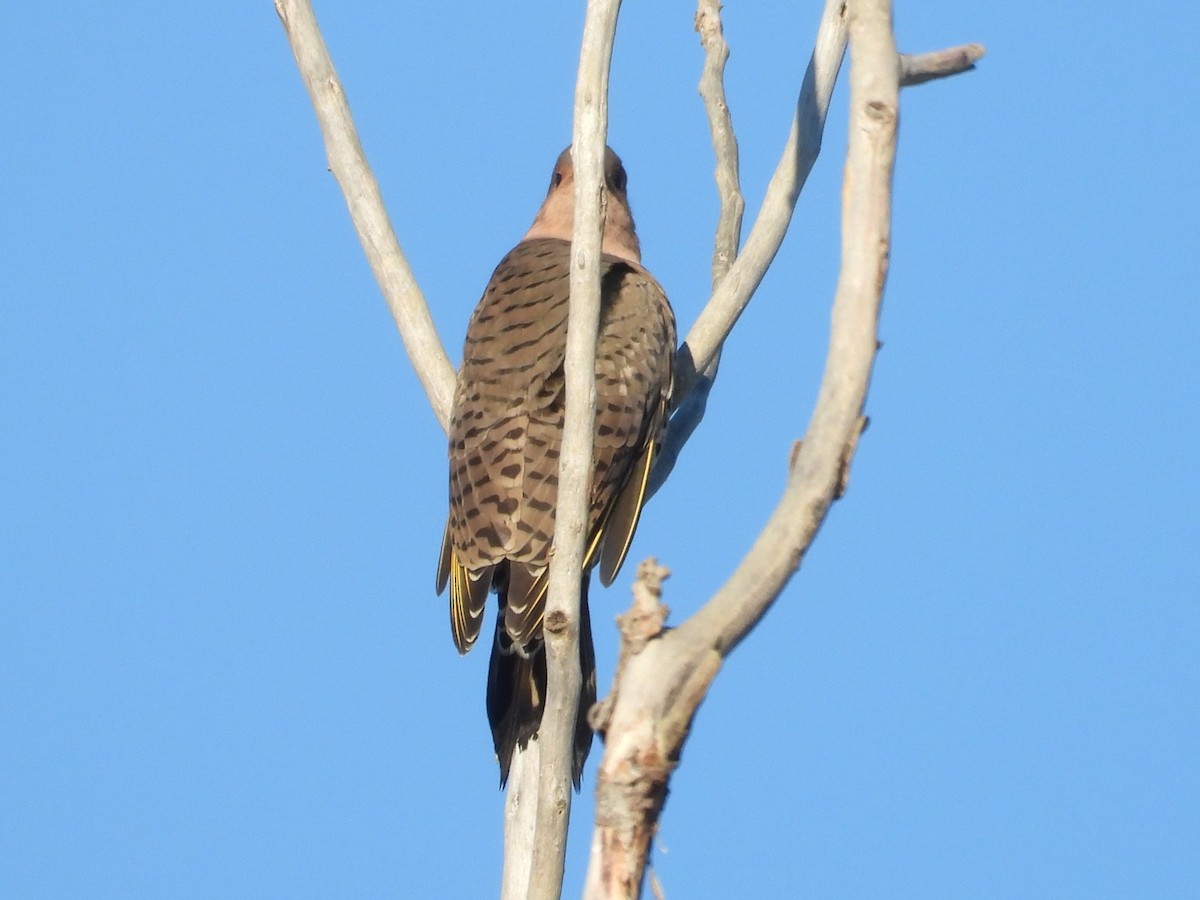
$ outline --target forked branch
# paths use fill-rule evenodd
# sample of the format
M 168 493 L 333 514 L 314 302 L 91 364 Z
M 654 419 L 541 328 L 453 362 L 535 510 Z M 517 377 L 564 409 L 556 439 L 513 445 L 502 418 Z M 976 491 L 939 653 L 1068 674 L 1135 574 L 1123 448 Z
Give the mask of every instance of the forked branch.
M 826 0 L 818 30 L 815 46 L 805 73 L 786 143 L 743 249 L 731 265 L 724 261 L 718 273 L 718 261 L 728 248 L 718 247 L 714 254 L 714 291 L 679 351 L 676 362 L 675 413 L 672 418 L 651 480 L 654 491 L 668 478 L 683 447 L 703 417 L 724 342 L 768 270 L 785 237 L 800 192 L 819 154 L 825 121 L 846 43 L 845 0 Z M 720 173 L 723 160 L 728 165 L 728 144 L 737 145 L 731 129 L 727 140 L 711 123 L 725 116 L 714 104 L 724 104 L 722 87 L 719 96 L 711 85 L 714 67 L 708 60 L 702 83 Z M 696 24 L 703 40 L 707 39 L 702 26 L 720 20 L 717 4 L 701 3 Z M 726 191 L 720 191 L 723 205 L 727 202 Z M 705 47 L 711 57 L 710 42 Z
M 588 900 L 635 897 L 639 894 L 651 843 L 673 771 L 697 709 L 722 662 L 766 612 L 799 565 L 833 502 L 845 491 L 848 469 L 865 422 L 862 414 L 877 344 L 877 322 L 889 260 L 891 201 L 901 68 L 892 33 L 890 0 L 851 0 L 827 5 L 821 28 L 833 30 L 835 41 L 844 40 L 843 13 L 848 10 L 851 54 L 850 124 L 842 210 L 842 262 L 834 298 L 829 349 L 820 392 L 807 434 L 794 455 L 784 495 L 749 553 L 723 587 L 697 613 L 672 632 L 663 630 L 667 609 L 658 603 L 664 571 L 651 561 L 639 569 L 633 609 L 622 620 L 622 650 L 611 694 L 598 706 L 594 725 L 605 734 L 606 751 L 598 775 L 596 824 L 585 891 Z M 735 303 L 717 315 L 736 314 Z M 819 149 L 820 131 L 810 137 Z
M 668 478 L 682 450 L 703 417 L 724 342 L 757 289 L 783 241 L 802 188 L 820 151 L 826 115 L 846 44 L 846 0 L 827 0 L 787 141 L 741 255 L 732 265 L 719 247 L 714 256 L 714 291 L 679 351 L 676 367 L 678 374 L 674 402 L 676 407 L 652 477 L 651 492 L 656 491 Z M 726 136 L 714 122 L 728 117 L 723 88 L 712 83 L 720 78 L 727 52 L 720 29 L 720 4 L 715 0 L 701 0 L 695 21 L 707 54 L 701 85 L 718 162 L 717 177 L 722 209 L 716 239 L 719 246 L 727 239 L 726 204 L 731 201 L 722 169 L 727 167 L 729 145 L 737 152 L 731 125 Z M 968 44 L 929 53 L 898 56 L 901 87 L 971 71 L 986 51 L 981 44 Z
M 852 55 L 850 137 L 843 208 L 843 250 L 825 376 L 808 432 L 795 457 L 785 494 L 752 549 L 720 591 L 694 616 L 673 632 L 661 631 L 667 610 L 658 601 L 666 571 L 647 563 L 639 570 L 634 610 L 622 622 L 623 647 L 612 693 L 597 710 L 596 724 L 607 744 L 597 789 L 597 823 L 586 890 L 589 898 L 636 895 L 669 779 L 695 712 L 724 658 L 747 635 L 794 573 L 833 501 L 840 495 L 864 420 L 861 414 L 876 346 L 876 324 L 887 264 L 898 88 L 972 69 L 984 49 L 974 44 L 911 57 L 896 55 L 887 0 L 827 0 L 785 148 L 741 255 L 737 255 L 742 201 L 737 186 L 737 145 L 721 85 L 725 48 L 716 0 L 700 0 L 697 23 L 706 51 L 705 97 L 716 155 L 723 211 L 713 256 L 714 293 L 679 352 L 676 410 L 653 482 L 663 483 L 676 455 L 701 418 L 723 344 L 781 245 L 802 186 L 820 150 L 825 118 L 850 31 Z M 440 424 L 448 425 L 455 376 L 390 224 L 308 0 L 274 0 L 321 127 L 331 170 L 339 182 L 362 245 Z M 596 278 L 602 203 L 600 164 L 606 126 L 607 76 L 619 0 L 591 0 L 581 58 L 574 137 L 577 189 L 569 358 L 582 354 L 584 364 L 568 362 L 569 396 L 563 459 L 590 459 L 590 445 L 570 453 L 571 434 L 590 443 L 590 378 L 580 378 L 594 356 L 595 318 L 587 303 Z M 505 897 L 556 897 L 561 887 L 563 839 L 569 807 L 569 759 L 574 713 L 560 700 L 578 696 L 567 672 L 552 673 L 542 736 L 533 755 L 514 758 L 506 820 L 534 835 L 534 811 L 554 825 L 517 853 L 532 863 L 520 880 L 505 878 Z M 575 584 L 552 592 L 547 611 L 547 645 L 568 637 L 548 658 L 578 669 L 578 656 L 569 637 L 578 620 L 579 562 L 566 560 L 556 581 Z M 572 531 L 569 486 L 576 474 L 564 468 L 560 481 L 559 526 Z M 544 763 L 537 754 L 561 746 L 569 757 Z M 556 534 L 560 554 L 575 539 Z M 565 725 L 567 737 L 553 741 L 550 731 Z

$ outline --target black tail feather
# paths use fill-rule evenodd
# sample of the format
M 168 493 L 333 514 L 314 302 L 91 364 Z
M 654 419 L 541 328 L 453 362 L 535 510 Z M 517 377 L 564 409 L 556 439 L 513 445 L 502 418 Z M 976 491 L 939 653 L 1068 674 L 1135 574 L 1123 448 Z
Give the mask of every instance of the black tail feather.
M 487 696 L 487 710 L 501 775 L 501 788 L 507 783 L 513 755 L 518 747 L 525 747 L 539 730 L 545 701 L 547 680 L 544 646 L 540 638 L 526 648 L 527 656 L 522 656 L 512 644 L 504 628 L 505 603 L 502 589 L 489 669 Z M 595 658 L 587 599 L 587 578 L 581 589 L 580 636 L 581 694 L 576 729 L 572 778 L 576 789 L 580 790 L 582 770 L 590 749 L 593 733 L 587 719 L 588 710 L 596 701 Z

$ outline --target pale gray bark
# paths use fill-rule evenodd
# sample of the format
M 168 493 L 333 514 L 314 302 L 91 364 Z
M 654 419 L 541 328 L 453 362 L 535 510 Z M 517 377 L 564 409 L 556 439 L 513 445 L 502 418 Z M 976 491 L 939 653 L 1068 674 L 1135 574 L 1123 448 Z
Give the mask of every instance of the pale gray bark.
M 966 44 L 938 51 L 916 55 L 900 54 L 900 83 L 902 87 L 917 85 L 927 81 L 951 76 L 973 69 L 976 62 L 984 56 L 985 48 L 979 44 Z
M 848 469 L 865 421 L 862 412 L 876 346 L 876 326 L 888 259 L 891 173 L 894 159 L 899 87 L 967 71 L 984 53 L 974 44 L 910 57 L 895 53 L 888 0 L 827 0 L 786 145 L 741 254 L 737 254 L 742 202 L 737 185 L 737 144 L 721 84 L 726 48 L 716 0 L 699 0 L 696 24 L 707 53 L 702 88 L 713 138 L 722 211 L 713 253 L 713 295 L 680 350 L 676 408 L 653 483 L 661 484 L 702 415 L 723 343 L 778 251 L 805 180 L 820 150 L 826 114 L 849 34 L 851 50 L 851 123 L 843 201 L 842 264 L 834 300 L 829 352 L 820 394 L 806 435 L 793 457 L 786 491 L 751 550 L 722 588 L 689 621 L 664 633 L 666 609 L 659 600 L 666 571 L 651 560 L 639 566 L 632 610 L 621 618 L 622 648 L 612 690 L 592 716 L 607 743 L 597 785 L 597 818 L 586 897 L 636 897 L 667 786 L 694 713 L 725 658 L 764 614 L 796 569 L 831 505 L 845 489 Z M 581 57 L 573 139 L 577 191 L 567 370 L 568 397 L 551 586 L 545 621 L 550 685 L 540 738 L 513 759 L 506 809 L 505 898 L 552 898 L 560 895 L 570 800 L 571 751 L 580 676 L 577 652 L 580 580 L 594 413 L 593 365 L 599 304 L 599 251 L 603 217 L 602 163 L 607 123 L 607 82 L 619 0 L 589 0 Z M 274 0 L 323 133 L 330 166 L 342 189 L 359 238 L 442 428 L 448 425 L 455 375 L 394 234 L 354 128 L 345 98 L 307 0 Z
M 603 171 L 606 145 L 608 80 L 620 0 L 588 0 L 575 94 L 572 152 L 575 176 L 575 198 L 565 376 L 566 408 L 560 461 L 554 540 L 543 629 L 547 662 L 547 698 L 537 739 L 539 767 L 523 766 L 523 778 L 537 777 L 537 815 L 529 846 L 506 840 L 506 872 L 528 855 L 531 869 L 527 897 L 551 900 L 561 892 L 572 791 L 574 743 L 581 684 L 579 649 L 580 595 L 590 499 L 595 413 L 595 359 L 600 310 L 600 257 L 606 196 Z
M 369 263 L 398 328 L 412 364 L 443 431 L 448 428 L 455 384 L 455 371 L 436 332 L 429 310 L 395 235 L 377 183 L 360 144 L 349 106 L 308 0 L 275 0 L 275 8 L 285 29 L 295 60 L 313 105 L 324 140 L 329 167 L 342 190 L 353 223 Z
M 877 345 L 877 321 L 889 262 L 891 202 L 902 62 L 894 47 L 889 0 L 850 0 L 827 5 L 821 28 L 828 41 L 819 40 L 806 84 L 819 82 L 819 59 L 841 59 L 848 26 L 851 55 L 850 129 L 843 188 L 842 262 L 833 305 L 829 350 L 820 392 L 808 431 L 792 457 L 789 479 L 781 500 L 753 546 L 726 584 L 694 615 L 673 631 L 664 631 L 667 609 L 660 601 L 665 570 L 651 559 L 640 566 L 631 610 L 621 618 L 622 650 L 610 695 L 597 708 L 593 724 L 605 734 L 606 750 L 597 776 L 597 817 L 584 896 L 589 900 L 637 897 L 668 785 L 696 711 L 726 657 L 762 617 L 795 572 L 831 506 L 846 489 L 849 466 L 865 423 L 863 409 Z M 929 54 L 910 70 L 952 74 L 947 54 Z M 712 315 L 737 318 L 736 303 L 724 299 L 722 281 L 713 297 L 720 308 Z M 818 128 L 808 141 L 814 157 L 820 145 L 821 116 L 806 116 Z M 981 52 L 957 55 L 957 71 L 968 69 Z M 806 110 L 800 108 L 793 133 L 798 145 Z M 831 90 L 837 62 L 825 82 Z
M 827 0 L 819 23 L 815 45 L 802 84 L 785 145 L 743 249 L 719 279 L 714 278 L 714 291 L 677 355 L 676 407 L 651 481 L 654 491 L 669 477 L 680 452 L 703 416 L 723 343 L 760 284 L 784 239 L 800 192 L 820 152 L 825 120 L 846 42 L 845 0 Z M 727 151 L 720 137 L 713 145 L 719 160 Z M 706 14 L 710 20 L 716 15 L 711 9 Z

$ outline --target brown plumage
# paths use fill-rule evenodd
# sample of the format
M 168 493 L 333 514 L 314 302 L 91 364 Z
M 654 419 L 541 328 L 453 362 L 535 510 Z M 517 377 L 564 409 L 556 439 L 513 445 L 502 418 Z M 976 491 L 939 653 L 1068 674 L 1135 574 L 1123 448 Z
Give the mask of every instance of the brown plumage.
M 574 197 L 573 171 L 569 148 L 557 160 L 546 199 L 526 236 L 499 264 L 470 320 L 457 384 L 449 438 L 450 509 L 437 578 L 439 594 L 449 581 L 452 633 L 460 653 L 467 653 L 479 636 L 487 593 L 496 590 L 499 606 L 489 674 L 487 708 L 504 785 L 515 748 L 526 744 L 539 728 L 547 683 L 542 626 L 556 509 L 559 453 L 564 416 L 564 371 Z M 588 571 L 599 564 L 601 581 L 610 585 L 624 560 L 645 498 L 645 486 L 666 418 L 675 348 L 675 321 L 664 292 L 640 264 L 640 249 L 625 194 L 625 172 L 615 153 L 606 150 L 605 173 L 608 201 L 602 249 L 601 315 L 596 364 L 596 415 L 588 546 L 582 596 L 580 650 L 583 685 L 576 736 L 574 778 L 577 787 L 592 738 L 585 716 L 596 695 L 594 659 L 587 603 Z

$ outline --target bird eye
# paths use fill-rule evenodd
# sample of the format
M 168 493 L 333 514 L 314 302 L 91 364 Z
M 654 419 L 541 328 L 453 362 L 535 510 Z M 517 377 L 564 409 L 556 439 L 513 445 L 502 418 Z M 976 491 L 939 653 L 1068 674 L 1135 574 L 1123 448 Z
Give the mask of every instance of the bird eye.
M 612 186 L 615 191 L 621 193 L 625 192 L 627 178 L 625 170 L 619 167 L 612 177 Z
M 564 177 L 562 172 L 558 170 L 555 170 L 552 175 L 550 189 L 552 190 L 560 186 Z

